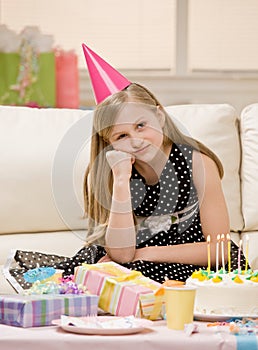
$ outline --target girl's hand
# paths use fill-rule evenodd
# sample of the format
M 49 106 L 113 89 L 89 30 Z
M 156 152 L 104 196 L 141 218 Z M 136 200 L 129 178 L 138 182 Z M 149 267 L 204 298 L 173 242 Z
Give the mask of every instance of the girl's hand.
M 106 158 L 112 170 L 114 177 L 119 176 L 131 176 L 132 166 L 133 162 L 134 163 L 135 159 L 131 154 L 124 152 L 115 150 L 111 150 L 106 153 Z

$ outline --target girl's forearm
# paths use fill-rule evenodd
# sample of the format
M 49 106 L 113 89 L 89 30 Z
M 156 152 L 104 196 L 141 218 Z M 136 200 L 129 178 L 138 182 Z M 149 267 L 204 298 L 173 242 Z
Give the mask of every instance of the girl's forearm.
M 195 243 L 189 243 L 177 245 L 163 246 L 152 246 L 139 249 L 136 250 L 134 260 L 144 260 L 163 263 L 173 263 L 190 264 L 203 266 L 207 266 L 208 259 L 207 246 L 207 242 L 197 242 Z M 210 244 L 211 254 L 211 264 L 213 267 L 216 263 L 216 244 Z M 225 262 L 227 262 L 227 249 L 225 246 L 224 257 Z
M 121 262 L 125 262 L 132 261 L 135 253 L 136 236 L 135 229 L 134 221 L 132 211 L 130 189 L 129 184 L 129 180 L 123 179 L 115 179 L 113 187 L 113 194 L 108 225 L 105 238 L 106 242 L 106 249 L 109 255 L 114 261 Z

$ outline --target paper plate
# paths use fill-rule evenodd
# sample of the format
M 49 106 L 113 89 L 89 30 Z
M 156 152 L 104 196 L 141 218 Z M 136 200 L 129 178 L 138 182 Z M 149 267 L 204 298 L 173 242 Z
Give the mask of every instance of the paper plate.
M 131 334 L 138 333 L 149 327 L 153 325 L 152 321 L 144 319 L 135 319 L 135 323 L 132 327 L 128 328 L 121 327 L 114 328 L 110 328 L 92 327 L 91 324 L 88 328 L 86 323 L 84 326 L 65 325 L 61 323 L 61 319 L 52 320 L 52 324 L 57 325 L 67 332 L 82 334 L 91 335 L 89 334 L 96 335 L 118 335 Z M 123 319 L 123 317 L 109 316 L 96 316 L 99 323 L 103 322 L 116 320 Z M 78 319 L 84 320 L 87 322 L 87 317 L 78 317 Z

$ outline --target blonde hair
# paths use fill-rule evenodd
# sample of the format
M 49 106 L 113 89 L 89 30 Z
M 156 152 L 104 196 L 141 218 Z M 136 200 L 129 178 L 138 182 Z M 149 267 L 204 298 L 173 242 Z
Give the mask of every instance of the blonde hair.
M 105 230 L 107 226 L 111 204 L 113 181 L 112 172 L 106 158 L 106 153 L 110 148 L 108 139 L 118 113 L 126 102 L 139 102 L 151 107 L 158 107 L 165 114 L 165 121 L 163 129 L 163 140 L 164 146 L 172 143 L 189 145 L 214 160 L 216 164 L 221 178 L 223 177 L 223 168 L 221 162 L 213 152 L 200 142 L 182 133 L 176 126 L 164 108 L 150 91 L 141 85 L 132 83 L 125 89 L 110 96 L 97 106 L 94 112 L 93 124 L 91 140 L 91 146 L 90 161 L 85 173 L 84 184 L 84 195 L 85 215 L 88 219 L 88 230 L 87 245 L 96 242 L 104 245 Z

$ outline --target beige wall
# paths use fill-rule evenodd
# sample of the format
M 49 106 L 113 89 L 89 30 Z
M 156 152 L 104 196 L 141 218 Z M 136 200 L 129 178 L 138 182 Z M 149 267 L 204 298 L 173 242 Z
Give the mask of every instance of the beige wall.
M 247 105 L 253 103 L 258 102 L 258 76 L 234 76 L 228 77 L 216 76 L 211 76 L 173 77 L 168 75 L 158 76 L 150 72 L 143 75 L 138 75 L 126 72 L 123 72 L 130 81 L 143 84 L 153 92 L 163 105 L 197 103 L 228 103 L 234 106 L 238 113 Z M 90 81 L 86 72 L 82 72 L 80 82 L 80 97 L 81 105 L 94 106 L 95 104 L 92 93 Z

